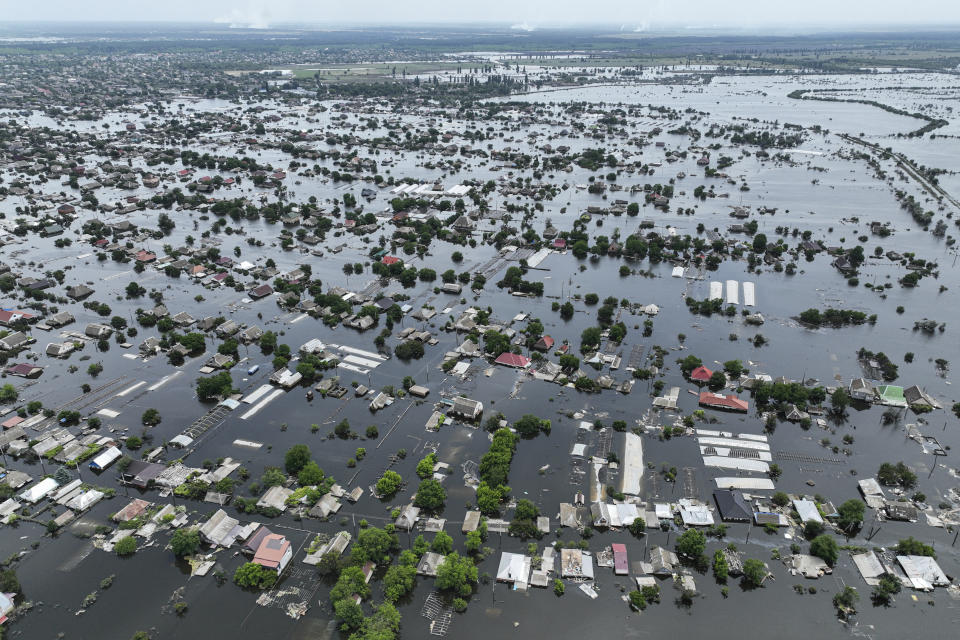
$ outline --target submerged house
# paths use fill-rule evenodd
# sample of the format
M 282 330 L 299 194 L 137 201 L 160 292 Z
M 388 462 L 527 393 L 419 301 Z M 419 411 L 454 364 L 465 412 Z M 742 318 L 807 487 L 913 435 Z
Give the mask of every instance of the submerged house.
M 283 535 L 271 533 L 264 537 L 257 550 L 252 561 L 279 574 L 283 571 L 290 561 L 292 557 L 292 545 Z
M 735 395 L 731 394 L 723 395 L 706 391 L 699 394 L 699 405 L 705 407 L 730 411 L 743 412 L 747 412 L 749 407 L 748 402 L 740 399 Z
M 483 413 L 483 406 L 482 402 L 462 397 L 454 397 L 451 413 L 458 415 L 470 420 L 478 418 Z
M 849 383 L 848 394 L 852 399 L 871 402 L 875 399 L 875 389 L 871 382 L 863 378 L 855 378 Z

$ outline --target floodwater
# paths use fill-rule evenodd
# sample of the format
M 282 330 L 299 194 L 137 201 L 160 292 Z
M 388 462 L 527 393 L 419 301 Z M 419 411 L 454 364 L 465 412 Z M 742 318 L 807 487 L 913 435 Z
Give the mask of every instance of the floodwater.
M 475 361 L 465 381 L 447 376 L 437 367 L 459 338 L 442 327 L 470 305 L 492 308 L 495 321 L 505 323 L 524 311 L 543 321 L 546 333 L 577 348 L 581 330 L 595 325 L 595 309 L 577 301 L 574 318 L 563 322 L 550 303 L 592 292 L 661 307 L 651 336 L 642 336 L 643 316 L 622 312 L 629 333 L 620 350 L 667 348 L 665 386 L 681 386 L 680 406 L 683 416 L 697 408 L 675 359 L 694 353 L 709 366 L 739 358 L 753 371 L 832 385 L 862 375 L 855 354 L 859 347 L 885 352 L 901 367 L 897 384 L 922 386 L 948 409 L 919 417 L 909 412 L 899 425 L 881 426 L 882 407 L 853 408 L 845 424 L 808 430 L 783 422 L 770 437 L 772 451 L 823 459 L 836 457 L 820 440 L 840 445 L 843 434 L 855 436 L 841 464 L 777 460 L 784 472 L 777 489 L 821 494 L 837 504 L 857 496 L 856 480 L 874 474 L 880 462 L 903 460 L 919 474 L 919 490 L 935 506 L 957 482 L 952 454 L 936 460 L 905 436 L 903 422 L 915 422 L 949 449 L 959 445 L 950 375 L 938 376 L 932 358 L 960 362 L 952 315 L 960 286 L 954 251 L 914 224 L 893 198 L 890 185 L 874 179 L 865 165 L 838 156 L 843 144 L 833 133 L 864 134 L 925 164 L 955 170 L 955 141 L 901 140 L 892 136 L 919 127 L 918 121 L 864 105 L 791 101 L 785 95 L 796 88 L 835 84 L 866 89 L 895 83 L 889 76 L 719 78 L 707 86 L 598 87 L 535 93 L 518 98 L 526 101 L 652 104 L 707 112 L 699 126 L 748 118 L 821 126 L 832 134 L 809 133 L 803 148 L 823 155 L 792 154 L 792 163 L 743 157 L 728 171 L 751 189 L 711 181 L 730 198 L 694 202 L 692 190 L 704 182 L 692 155 L 649 176 L 622 176 L 622 184 L 666 181 L 682 170 L 689 176 L 676 182 L 673 211 L 666 213 L 642 206 L 639 217 L 606 217 L 587 226 L 591 235 L 634 234 L 643 218 L 653 218 L 658 231 L 696 234 L 697 223 L 725 231 L 733 204 L 778 207 L 776 215 L 753 216 L 771 240 L 778 225 L 810 231 L 827 245 L 854 245 L 872 220 L 889 221 L 896 233 L 865 242 L 869 255 L 876 244 L 938 262 L 938 275 L 909 290 L 896 284 L 906 269 L 885 259 L 867 259 L 857 287 L 849 286 L 821 253 L 790 276 L 765 267 L 748 274 L 746 261 L 727 261 L 698 280 L 670 278 L 671 264 L 651 265 L 652 277 L 618 275 L 619 259 L 579 261 L 569 254 L 553 254 L 527 276 L 544 282 L 544 300 L 512 297 L 494 285 L 503 272 L 490 277 L 481 296 L 434 294 L 432 285 L 404 290 L 393 281 L 384 292 L 410 294 L 412 307 L 452 308 L 426 323 L 402 322 L 431 330 L 440 342 L 409 365 L 392 358 L 366 375 L 340 371 L 341 382 L 398 387 L 407 374 L 432 390 L 428 402 L 399 399 L 375 415 L 351 393 L 341 399 L 305 399 L 303 389 L 288 392 L 245 421 L 246 404 L 200 440 L 187 465 L 228 456 L 241 461 L 255 480 L 267 466 L 282 466 L 284 453 L 292 444 L 307 443 L 319 465 L 345 487 L 370 487 L 402 448 L 407 456 L 391 466 L 408 481 L 395 500 L 383 503 L 367 495 L 327 522 L 253 516 L 289 538 L 299 552 L 290 566 L 300 570 L 304 547 L 317 532 L 356 531 L 361 519 L 380 527 L 415 488 L 414 466 L 429 447 L 454 469 L 447 481 L 446 528 L 461 549 L 460 522 L 475 494 L 463 485 L 461 464 L 478 460 L 488 447 L 487 433 L 458 423 L 431 434 L 423 428 L 440 396 L 461 394 L 484 401 L 485 417 L 499 411 L 512 421 L 528 412 L 553 420 L 552 433 L 520 442 L 509 477 L 515 496 L 533 499 L 556 525 L 557 505 L 588 489 L 568 454 L 578 437 L 595 446 L 599 435 L 578 431 L 579 419 L 637 423 L 650 407 L 651 385 L 639 381 L 628 396 L 609 391 L 589 396 L 497 367 L 487 377 L 484 363 Z M 482 580 L 466 613 L 453 617 L 450 638 L 486 638 L 519 634 L 537 637 L 650 637 L 679 632 L 738 639 L 755 628 L 787 638 L 863 636 L 877 638 L 948 635 L 957 616 L 956 602 L 943 588 L 931 595 L 902 592 L 891 609 L 875 608 L 846 551 L 832 576 L 814 582 L 791 576 L 771 554 L 775 547 L 788 554 L 790 540 L 732 524 L 726 541 L 708 543 L 708 553 L 727 542 L 768 563 L 776 579 L 760 590 L 744 591 L 732 580 L 727 598 L 709 575 L 695 576 L 700 594 L 689 609 L 674 604 L 679 592 L 662 581 L 663 601 L 637 616 L 620 597 L 634 587 L 605 569 L 597 569 L 599 597 L 591 601 L 570 584 L 560 601 L 549 589 L 518 593 Z M 155 630 L 153 637 L 237 637 L 322 638 L 336 636 L 323 582 L 300 574 L 286 577 L 279 587 L 308 585 L 310 610 L 297 622 L 233 585 L 190 575 L 164 547 L 167 532 L 128 560 L 97 549 L 79 533 L 104 522 L 126 502 L 121 488 L 54 538 L 42 537 L 42 527 L 29 523 L 0 529 L 0 556 L 27 551 L 16 567 L 25 593 L 36 607 L 8 630 L 14 638 L 126 638 L 139 629 Z M 96 387 L 117 381 L 82 410 L 119 410 L 103 427 L 140 432 L 140 415 L 148 408 L 159 408 L 164 420 L 149 432 L 154 445 L 166 442 L 211 407 L 199 404 L 192 389 L 205 356 L 176 369 L 163 358 L 132 359 L 111 340 L 109 353 L 97 354 L 93 343 L 63 362 L 43 359 L 47 371 L 36 383 L 16 381 L 22 398 L 58 407 L 79 395 L 82 381 Z M 279 340 L 295 349 L 311 338 L 373 351 L 374 330 L 364 334 L 281 311 L 270 298 L 250 303 L 233 290 L 211 290 L 149 270 L 135 278 L 143 287 L 161 289 L 170 313 L 214 314 L 281 333 Z M 328 237 L 326 246 L 346 245 L 341 252 L 318 258 L 277 247 L 280 224 L 241 222 L 245 236 L 219 236 L 224 256 L 239 245 L 242 259 L 272 256 L 281 272 L 306 262 L 326 286 L 362 290 L 371 280 L 371 274 L 345 276 L 341 265 L 362 261 L 370 247 L 354 236 Z M 127 265 L 97 261 L 82 244 L 56 250 L 50 241 L 28 236 L 23 245 L 3 248 L 6 262 L 31 261 L 49 270 L 67 268 L 69 282 L 92 282 L 98 299 L 131 320 L 134 307 L 152 304 L 118 299 L 133 275 Z M 703 468 L 695 439 L 646 436 L 643 443 L 649 470 L 644 498 L 651 502 L 698 496 L 710 502 L 717 472 Z M 749 327 L 737 316 L 698 317 L 687 312 L 683 297 L 707 298 L 710 280 L 755 281 L 763 327 Z M 559 230 L 569 230 L 582 208 L 605 201 L 576 187 L 592 175 L 580 168 L 543 181 L 569 184 L 531 223 L 539 233 L 550 219 Z M 850 544 L 882 547 L 910 535 L 935 546 L 943 570 L 956 577 L 960 565 L 951 532 L 921 523 L 884 523 L 870 543 L 859 537 Z M 431 156 L 383 152 L 396 158 L 390 176 L 455 181 L 499 178 L 496 163 L 468 160 L 455 175 L 423 166 Z M 404 256 L 413 266 L 470 271 L 496 257 L 493 247 L 457 248 L 435 240 L 427 257 Z M 858 309 L 879 315 L 876 325 L 810 331 L 791 318 L 809 307 Z M 530 130 L 574 149 L 620 143 L 559 136 L 562 125 L 513 123 L 498 146 L 527 150 Z M 244 362 L 233 369 L 235 387 L 248 393 L 267 381 L 271 356 L 241 346 Z M 625 533 L 597 533 L 588 541 L 595 552 L 612 542 L 625 542 L 633 562 L 651 545 L 673 546 L 676 530 L 634 539 Z M 404 637 L 426 637 L 430 622 L 419 614 L 433 581 L 420 577 L 416 592 L 401 605 Z M 158 252 L 208 228 L 198 212 L 178 212 L 172 236 L 140 243 Z M 851 627 L 837 623 L 830 600 L 846 584 L 861 591 L 860 611 Z M 344 186 L 308 178 L 289 186 L 292 201 L 341 197 Z M 711 429 L 761 434 L 760 417 L 709 412 Z M 523 551 L 527 543 L 491 534 L 480 574 L 495 574 L 500 550 Z M 326 437 L 344 417 L 360 435 L 371 423 L 379 427 L 378 439 L 339 440 Z M 949 78 L 924 73 L 902 79 L 904 86 L 925 84 L 958 100 Z M 278 125 L 295 129 L 329 127 L 336 105 L 306 123 L 299 114 Z M 117 579 L 86 612 L 75 616 L 84 598 L 112 573 Z M 928 337 L 911 329 L 923 317 L 947 323 L 946 332 Z M 229 576 L 244 560 L 231 549 L 218 553 L 218 565 Z M 655 479 L 662 465 L 678 467 L 686 481 L 674 484 Z M 82 479 L 103 486 L 118 486 L 110 470 L 97 478 L 81 466 Z M 688 138 L 664 133 L 655 138 L 671 149 L 686 148 Z M 78 305 L 69 305 L 79 327 L 100 318 Z M 86 354 L 106 367 L 96 381 L 86 376 Z M 216 506 L 189 502 L 192 519 L 202 521 Z M 546 535 L 539 545 L 577 538 L 568 529 Z M 257 159 L 280 165 L 290 157 L 265 150 Z M 229 110 L 233 105 L 201 101 L 186 108 Z M 243 187 L 215 194 L 219 197 L 257 193 L 245 180 Z M 352 469 L 345 463 L 361 445 L 368 455 Z M 675 126 L 652 115 L 639 129 Z M 178 618 L 170 608 L 178 600 L 189 602 L 189 612 Z M 389 197 L 384 190 L 366 211 L 381 211 Z M 151 224 L 155 212 L 134 213 L 131 222 Z M 257 452 L 233 444 L 238 438 L 264 444 Z M 425 116 L 405 113 L 402 120 L 422 128 Z M 478 128 L 455 118 L 442 129 Z M 247 247 L 246 236 L 264 240 L 264 251 Z M 748 340 L 759 332 L 770 342 L 756 349 Z M 802 583 L 818 592 L 799 596 L 791 586 Z M 861 285 L 892 283 L 881 295 Z M 10 463 L 39 477 L 41 466 Z M 130 114 L 118 114 L 106 123 L 119 128 Z M 662 152 L 649 146 L 642 155 L 654 162 Z M 466 256 L 459 267 L 449 257 L 456 248 Z M 15 197 L 0 204 L 11 220 Z M 141 381 L 148 383 L 121 397 L 117 393 Z M 261 370 L 249 379 L 243 372 L 256 362 Z M 694 215 L 677 215 L 677 207 L 696 207 Z M 202 141 L 196 150 L 216 150 L 212 141 Z M 643 199 L 625 191 L 608 198 Z M 154 333 L 141 327 L 135 343 Z M 48 341 L 37 331 L 37 351 Z M 152 490 L 144 498 L 165 502 Z

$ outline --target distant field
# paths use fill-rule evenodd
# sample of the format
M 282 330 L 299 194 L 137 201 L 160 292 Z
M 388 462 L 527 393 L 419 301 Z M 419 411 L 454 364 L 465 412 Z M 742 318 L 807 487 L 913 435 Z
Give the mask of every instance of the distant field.
M 323 80 L 330 81 L 340 77 L 351 79 L 367 77 L 392 77 L 395 71 L 397 77 L 403 77 L 404 70 L 408 76 L 457 70 L 458 66 L 456 62 L 436 61 L 438 62 L 417 62 L 393 64 L 380 63 L 338 64 L 328 64 L 287 67 L 292 70 L 296 78 L 303 79 L 313 78 L 318 72 Z

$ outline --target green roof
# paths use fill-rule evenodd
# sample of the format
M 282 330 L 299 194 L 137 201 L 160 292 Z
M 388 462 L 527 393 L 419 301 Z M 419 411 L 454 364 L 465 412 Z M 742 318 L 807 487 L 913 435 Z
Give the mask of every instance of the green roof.
M 906 401 L 902 387 L 893 385 L 882 385 L 877 388 L 877 391 L 883 403 L 897 404 L 906 405 Z

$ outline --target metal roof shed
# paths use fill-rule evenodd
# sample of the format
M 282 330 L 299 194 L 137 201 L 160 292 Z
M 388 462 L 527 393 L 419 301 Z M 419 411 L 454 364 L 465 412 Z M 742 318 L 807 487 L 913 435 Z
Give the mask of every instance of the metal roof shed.
M 20 494 L 21 500 L 31 503 L 35 503 L 40 501 L 50 493 L 56 489 L 59 485 L 53 478 L 45 478 Z
M 793 505 L 800 517 L 801 521 L 805 523 L 809 521 L 813 521 L 819 523 L 823 523 L 823 520 L 816 505 L 813 501 L 806 499 L 798 499 L 793 501 Z
M 122 452 L 116 446 L 112 446 L 96 456 L 89 464 L 90 468 L 95 471 L 102 471 L 108 467 L 121 457 L 122 457 Z

